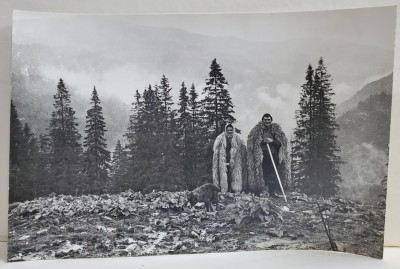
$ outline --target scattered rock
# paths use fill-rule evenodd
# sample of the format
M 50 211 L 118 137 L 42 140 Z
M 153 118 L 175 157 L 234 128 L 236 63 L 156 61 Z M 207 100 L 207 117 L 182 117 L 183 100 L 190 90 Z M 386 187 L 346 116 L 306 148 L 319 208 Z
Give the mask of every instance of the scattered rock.
M 20 237 L 17 239 L 20 241 L 22 241 L 30 238 L 30 235 L 25 235 Z
M 315 214 L 316 213 L 312 210 L 305 210 L 307 211 L 302 211 L 303 214 L 311 215 L 310 216 Z
M 112 252 L 118 255 L 151 255 L 181 252 L 187 253 L 217 251 L 252 250 L 270 248 L 285 249 L 290 246 L 299 246 L 303 248 L 318 248 L 329 245 L 316 204 L 318 200 L 323 206 L 325 216 L 329 216 L 333 239 L 344 242 L 360 242 L 357 247 L 370 246 L 378 243 L 383 234 L 384 212 L 379 206 L 372 207 L 336 198 L 322 200 L 299 193 L 288 193 L 288 205 L 281 199 L 270 199 L 266 197 L 257 197 L 246 194 L 220 194 L 219 210 L 215 212 L 205 212 L 203 205 L 193 208 L 189 206 L 186 198 L 187 192 L 155 192 L 144 195 L 130 191 L 114 195 L 84 195 L 77 197 L 59 195 L 11 205 L 9 215 L 11 226 L 9 234 L 10 240 L 10 258 L 19 260 L 17 253 L 26 254 L 28 238 L 30 244 L 36 246 L 30 251 L 41 255 L 29 254 L 32 259 L 40 259 L 94 256 L 105 256 Z M 249 245 L 247 240 L 255 242 Z
M 147 233 L 152 231 L 152 227 L 149 226 L 145 228 L 144 227 L 143 232 Z
M 9 259 L 8 261 L 11 262 L 24 261 L 24 259 L 22 253 L 17 253 L 19 254 Z
M 126 252 L 130 255 L 132 255 L 132 253 L 137 251 L 138 247 L 138 245 L 136 244 L 131 244 L 127 246 L 124 250 Z
M 43 229 L 36 232 L 37 235 L 41 235 L 47 233 L 49 229 L 48 227 L 47 229 Z
M 190 238 L 199 238 L 199 236 L 196 232 L 192 231 L 191 231 L 189 235 Z
M 277 230 L 274 228 L 270 228 L 266 230 L 266 234 L 271 236 L 274 237 L 282 237 L 283 235 L 283 231 L 281 230 Z
M 84 247 L 80 245 L 72 244 L 68 241 L 67 241 L 66 245 L 56 252 L 55 255 L 57 257 L 63 257 L 69 254 L 80 252 L 83 248 Z

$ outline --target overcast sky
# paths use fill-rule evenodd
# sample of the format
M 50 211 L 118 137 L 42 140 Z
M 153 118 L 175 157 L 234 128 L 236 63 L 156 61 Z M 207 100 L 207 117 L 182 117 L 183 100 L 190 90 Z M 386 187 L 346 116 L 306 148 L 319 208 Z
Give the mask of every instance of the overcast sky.
M 292 13 L 263 14 L 171 15 L 138 15 L 122 16 L 53 14 L 18 11 L 14 13 L 13 42 L 19 44 L 42 44 L 63 49 L 67 54 L 77 48 L 92 52 L 100 51 L 111 59 L 118 54 L 122 44 L 137 41 L 128 38 L 130 26 L 151 26 L 161 31 L 164 27 L 178 29 L 190 33 L 199 34 L 205 37 L 231 37 L 256 43 L 260 41 L 286 45 L 274 61 L 283 62 L 272 75 L 258 62 L 251 62 L 249 80 L 254 72 L 265 73 L 269 80 L 278 80 L 289 71 L 301 79 L 293 77 L 267 84 L 258 77 L 263 84 L 249 90 L 244 80 L 239 81 L 232 69 L 236 68 L 235 72 L 245 71 L 244 67 L 231 65 L 238 59 L 235 54 L 250 54 L 241 58 L 244 64 L 249 64 L 251 51 L 241 50 L 236 52 L 233 46 L 237 43 L 234 38 L 231 43 L 232 47 L 206 51 L 207 62 L 193 62 L 193 66 L 186 66 L 177 73 L 167 69 L 143 68 L 143 62 L 126 60 L 117 66 L 113 66 L 111 61 L 100 69 L 90 68 L 80 71 L 44 64 L 40 67 L 47 79 L 57 80 L 61 77 L 88 98 L 95 84 L 100 96 L 113 95 L 128 103 L 132 103 L 132 90 L 141 90 L 149 83 L 153 84 L 160 79 L 163 73 L 167 75 L 174 89 L 174 98 L 177 103 L 177 92 L 180 84 L 184 78 L 187 84 L 194 82 L 200 91 L 206 77 L 211 59 L 216 58 L 223 60 L 223 71 L 235 92 L 232 96 L 235 106 L 239 126 L 244 132 L 244 137 L 266 110 L 275 113 L 277 119 L 288 133 L 294 126 L 294 113 L 298 100 L 298 93 L 308 63 L 316 64 L 321 54 L 307 55 L 307 44 L 302 41 L 309 40 L 321 47 L 329 40 L 335 40 L 335 46 L 326 48 L 326 54 L 331 56 L 328 60 L 328 69 L 333 76 L 336 102 L 346 100 L 367 82 L 385 75 L 392 70 L 392 62 L 388 62 L 385 68 L 378 67 L 375 71 L 365 72 L 368 76 L 352 81 L 342 74 L 357 74 L 358 69 L 364 69 L 368 60 L 374 66 L 376 59 L 368 59 L 369 55 L 365 55 L 364 61 L 355 66 L 343 61 L 344 50 L 349 48 L 349 44 L 373 47 L 388 51 L 391 56 L 394 50 L 395 8 L 391 7 L 378 8 Z M 304 56 L 300 68 L 289 70 L 294 67 L 293 62 L 285 58 L 285 49 L 297 50 L 289 46 L 291 42 L 301 44 L 297 55 Z M 162 55 L 157 55 L 160 51 L 148 52 L 145 46 L 129 53 L 134 54 L 152 57 L 155 64 Z M 253 90 L 254 95 L 246 103 L 240 93 Z M 119 30 L 122 35 L 116 40 L 109 42 L 108 37 L 114 35 Z M 81 65 L 82 56 L 70 55 L 72 60 Z M 185 34 L 187 44 L 196 44 Z M 228 51 L 232 57 L 221 57 Z M 275 55 L 260 55 L 270 59 Z M 196 76 L 187 74 L 196 70 Z M 282 115 L 281 110 L 287 111 L 287 115 Z M 343 42 L 343 49 L 339 46 L 338 42 Z M 93 61 L 92 65 L 101 65 Z M 253 69 L 260 65 L 260 70 Z M 334 61 L 341 59 L 340 64 Z M 147 40 L 153 38 L 146 35 Z M 156 36 L 153 42 L 157 42 Z
M 227 14 L 213 15 L 201 14 L 195 15 L 191 14 L 183 15 L 172 14 L 168 15 L 149 15 L 109 16 L 115 19 L 124 20 L 133 24 L 161 27 L 169 27 L 181 29 L 190 32 L 216 36 L 231 36 L 247 40 L 262 41 L 280 41 L 308 37 L 328 36 L 348 40 L 362 44 L 381 47 L 387 49 L 393 49 L 394 37 L 393 31 L 395 23 L 395 9 L 391 7 L 380 7 L 378 8 L 369 8 L 333 11 L 302 12 L 261 14 Z M 59 19 L 61 14 L 26 12 L 17 11 L 14 16 L 14 20 L 34 19 L 45 20 Z M 69 15 L 63 14 L 62 16 L 72 18 L 77 15 Z M 29 41 L 29 36 L 25 36 L 25 41 Z M 38 33 L 32 32 L 32 38 Z

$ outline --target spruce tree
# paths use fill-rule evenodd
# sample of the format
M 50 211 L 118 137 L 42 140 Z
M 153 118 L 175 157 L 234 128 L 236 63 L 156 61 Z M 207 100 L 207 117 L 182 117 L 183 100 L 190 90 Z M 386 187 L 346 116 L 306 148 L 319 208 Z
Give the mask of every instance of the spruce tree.
M 38 143 L 31 129 L 27 123 L 25 123 L 23 131 L 23 141 L 22 145 L 24 150 L 21 155 L 21 176 L 23 183 L 21 191 L 24 198 L 30 200 L 37 197 L 41 191 L 39 183 L 38 162 L 39 154 Z
M 128 183 L 126 179 L 127 177 L 127 170 L 128 166 L 127 159 L 127 153 L 122 146 L 120 140 L 118 140 L 114 151 L 112 155 L 111 168 L 111 179 L 114 187 L 112 188 L 117 192 L 121 192 L 131 188 L 131 187 L 128 180 Z
M 319 178 L 318 191 L 323 195 L 327 196 L 336 194 L 338 191 L 338 185 L 342 180 L 339 168 L 342 163 L 342 161 L 339 155 L 340 149 L 336 143 L 337 137 L 337 132 L 339 127 L 336 122 L 335 105 L 332 101 L 332 97 L 334 94 L 331 85 L 331 75 L 327 72 L 322 56 L 318 62 L 318 66 L 315 71 L 314 79 L 317 97 L 317 109 L 315 142 L 316 150 L 316 178 Z
M 18 156 L 21 150 L 20 146 L 22 142 L 23 136 L 23 129 L 22 124 L 18 116 L 18 114 L 15 106 L 12 100 L 11 99 L 10 116 L 10 156 L 9 160 L 10 164 L 10 172 L 13 172 L 13 169 L 17 169 L 16 167 L 18 164 Z
M 126 154 L 126 174 L 123 179 L 124 183 L 119 183 L 119 185 L 123 185 L 126 189 L 140 190 L 139 185 L 142 185 L 138 182 L 140 181 L 138 176 L 141 170 L 140 167 L 141 162 L 139 149 L 138 144 L 138 136 L 142 134 L 143 130 L 142 129 L 140 116 L 141 106 L 143 102 L 142 97 L 138 90 L 136 90 L 135 97 L 135 101 L 132 103 L 131 114 L 129 117 L 129 121 L 127 130 L 124 136 L 126 138 L 127 142 L 125 146 L 124 151 Z
M 205 113 L 203 111 L 204 106 L 202 106 L 202 102 L 198 99 L 199 96 L 196 90 L 193 82 L 189 94 L 188 107 L 188 111 L 190 115 L 190 123 L 191 127 L 190 132 L 189 149 L 189 153 L 191 157 L 192 161 L 190 171 L 192 171 L 192 175 L 188 183 L 189 189 L 193 189 L 209 181 L 210 177 L 208 169 L 209 170 L 212 159 L 206 157 L 209 149 L 210 141 L 208 133 L 208 129 L 204 117 Z
M 212 62 L 210 67 L 209 78 L 206 79 L 206 86 L 203 90 L 203 94 L 206 94 L 203 100 L 204 112 L 204 117 L 210 133 L 212 139 L 215 139 L 218 135 L 224 131 L 224 128 L 227 123 L 233 123 L 237 120 L 233 116 L 234 113 L 232 100 L 229 93 L 228 88 L 227 90 L 228 83 L 225 78 L 221 71 L 221 67 L 220 67 L 215 58 Z
M 173 119 L 171 114 L 172 108 L 173 103 L 171 94 L 170 93 L 172 89 L 169 84 L 169 80 L 163 75 L 160 82 L 160 86 L 155 87 L 158 91 L 159 96 L 161 105 L 160 110 L 161 108 L 161 118 L 162 130 L 164 137 L 167 137 L 171 131 L 171 126 Z
M 38 167 L 39 158 L 38 151 L 38 143 L 31 129 L 27 123 L 23 126 L 18 116 L 17 110 L 12 101 L 11 100 L 10 129 L 10 155 L 9 166 L 10 183 L 9 202 L 31 200 L 40 195 L 39 191 L 40 189 L 39 183 L 40 177 Z
M 22 146 L 23 140 L 23 129 L 22 124 L 20 120 L 15 106 L 11 99 L 10 116 L 10 144 L 9 167 L 9 202 L 21 201 L 20 193 L 21 185 L 20 167 L 20 163 L 21 155 L 24 150 Z
M 335 105 L 331 99 L 334 94 L 330 82 L 331 80 L 321 57 L 318 63 L 318 68 L 314 71 L 309 64 L 306 77 L 306 83 L 302 85 L 302 90 L 299 103 L 299 108 L 296 112 L 296 120 L 297 126 L 294 133 L 293 150 L 293 175 L 295 178 L 296 186 L 306 193 L 327 196 L 335 195 L 338 191 L 338 185 L 341 181 L 341 177 L 339 169 L 342 162 L 338 154 L 340 150 L 336 143 L 336 134 L 338 127 L 335 117 Z
M 204 98 L 202 101 L 202 119 L 204 124 L 207 128 L 204 138 L 205 162 L 206 166 L 204 170 L 207 178 L 212 178 L 212 168 L 213 148 L 213 144 L 217 136 L 223 132 L 226 124 L 237 122 L 233 115 L 234 114 L 233 107 L 234 107 L 228 89 L 227 90 L 228 83 L 221 71 L 221 67 L 214 58 L 211 64 L 210 69 L 209 76 L 206 80 L 206 85 L 203 90 Z
M 159 168 L 161 189 L 168 190 L 177 190 L 182 188 L 182 177 L 179 159 L 178 125 L 176 121 L 176 116 L 177 112 L 172 107 L 174 103 L 170 94 L 172 88 L 170 87 L 169 80 L 163 75 L 160 82 L 160 85 L 155 87 L 157 93 L 158 93 L 160 105 L 159 118 L 155 114 L 155 120 L 160 122 L 161 134 L 159 147 L 161 156 L 161 162 Z
M 71 96 L 62 79 L 60 79 L 58 84 L 56 93 L 54 96 L 54 105 L 55 110 L 52 112 L 49 127 L 49 133 L 51 140 L 51 181 L 51 192 L 70 194 L 75 194 L 82 190 L 83 186 L 81 171 L 82 173 L 81 160 L 82 148 L 80 142 L 81 136 L 77 129 L 78 124 L 76 121 L 75 112 L 71 106 Z
M 85 150 L 84 155 L 84 170 L 88 185 L 88 191 L 96 193 L 102 193 L 110 191 L 111 185 L 110 178 L 108 174 L 110 166 L 110 152 L 107 150 L 106 139 L 104 138 L 106 130 L 101 104 L 96 88 L 94 87 L 91 98 L 92 107 L 87 111 L 86 124 L 84 143 Z
M 51 177 L 50 179 L 51 171 L 51 154 L 52 150 L 51 145 L 51 138 L 47 135 L 40 134 L 39 138 L 38 153 L 38 161 L 37 166 L 40 190 L 39 188 L 38 192 L 38 196 L 46 196 L 51 193 Z
M 292 174 L 295 181 L 295 185 L 299 187 L 312 184 L 311 178 L 314 173 L 313 170 L 314 156 L 313 152 L 315 151 L 314 144 L 315 129 L 314 125 L 315 111 L 314 106 L 315 108 L 314 71 L 311 65 L 309 65 L 306 74 L 306 82 L 302 85 L 302 89 L 299 104 L 298 102 L 300 108 L 297 110 L 295 115 L 297 126 L 294 132 L 294 139 L 292 142 Z
M 188 110 L 190 114 L 190 118 L 191 122 L 192 130 L 195 130 L 196 127 L 198 127 L 200 120 L 200 110 L 201 104 L 199 100 L 198 99 L 198 94 L 196 91 L 194 84 L 192 82 L 192 85 L 190 89 L 188 103 Z
M 136 157 L 138 167 L 137 172 L 138 177 L 135 183 L 137 189 L 147 192 L 156 189 L 163 189 L 163 181 L 160 176 L 160 171 L 164 165 L 165 159 L 163 155 L 163 146 L 161 142 L 164 136 L 163 125 L 160 124 L 161 120 L 161 105 L 158 90 L 150 85 L 143 93 L 143 102 L 140 108 L 139 113 L 137 133 L 137 148 Z
M 187 92 L 187 88 L 184 82 L 182 82 L 180 92 L 178 106 L 179 104 L 178 114 L 179 112 L 178 125 L 178 134 L 180 150 L 180 160 L 183 178 L 186 183 L 190 185 L 191 178 L 193 175 L 193 163 L 194 161 L 193 156 L 194 150 L 192 141 L 193 141 L 192 123 L 191 118 L 190 120 L 191 115 L 189 111 L 189 97 Z

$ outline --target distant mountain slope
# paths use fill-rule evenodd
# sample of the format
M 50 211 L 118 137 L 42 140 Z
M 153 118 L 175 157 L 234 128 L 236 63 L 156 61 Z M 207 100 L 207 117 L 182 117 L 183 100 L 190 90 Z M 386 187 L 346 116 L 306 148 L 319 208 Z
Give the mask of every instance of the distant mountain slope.
M 48 133 L 47 128 L 49 124 L 54 101 L 53 96 L 56 92 L 57 82 L 45 78 L 41 75 L 37 73 L 38 69 L 32 68 L 26 64 L 22 64 L 14 67 L 12 75 L 12 89 L 11 96 L 18 112 L 19 117 L 24 124 L 27 123 L 31 126 L 32 130 L 36 136 Z M 115 97 L 104 96 L 100 96 L 103 109 L 103 113 L 106 123 L 106 127 L 107 131 L 105 135 L 107 145 L 109 150 L 113 151 L 118 139 L 123 140 L 122 136 L 127 127 L 129 114 L 129 106 Z M 71 94 L 71 100 L 72 106 L 76 112 L 79 133 L 83 136 L 85 135 L 84 130 L 86 123 L 86 112 L 90 107 L 90 100 L 79 94 L 76 88 L 70 86 L 68 80 L 66 82 L 67 87 Z
M 357 106 L 358 103 L 367 99 L 372 95 L 377 94 L 383 92 L 387 94 L 392 94 L 393 74 L 392 72 L 391 74 L 378 80 L 374 81 L 370 83 L 365 86 L 349 99 L 345 101 L 337 106 L 336 111 L 337 115 L 339 116 Z
M 42 69 L 44 78 L 55 80 L 62 76 L 67 83 L 82 92 L 86 91 L 88 98 L 94 84 L 101 91 L 114 92 L 115 96 L 130 104 L 133 100 L 134 89 L 141 90 L 150 83 L 154 85 L 165 74 L 170 81 L 175 103 L 177 103 L 179 89 L 183 80 L 188 86 L 193 82 L 200 93 L 208 74 L 211 61 L 216 57 L 228 82 L 238 121 L 236 125 L 242 131 L 244 138 L 264 113 L 268 112 L 274 115 L 274 119 L 281 124 L 288 136 L 295 126 L 294 111 L 298 106 L 299 94 L 308 64 L 315 64 L 322 55 L 327 65 L 338 100 L 345 100 L 354 93 L 352 89 L 358 89 L 366 79 L 378 74 L 390 73 L 393 69 L 393 51 L 327 36 L 316 39 L 307 38 L 286 40 L 278 42 L 250 41 L 232 37 L 197 34 L 174 28 L 142 26 L 117 19 L 113 17 L 93 16 L 77 16 L 72 19 L 68 16 L 51 21 L 37 20 L 18 22 L 13 26 L 14 57 L 18 55 L 29 60 L 25 63 L 38 72 Z M 37 60 L 37 65 L 30 65 L 31 60 Z M 342 90 L 334 87 L 342 84 Z
M 341 149 L 341 155 L 344 163 L 341 168 L 341 172 L 344 180 L 342 186 L 342 193 L 352 198 L 359 198 L 367 200 L 376 200 L 383 191 L 381 183 L 387 173 L 387 165 L 391 109 L 391 95 L 382 90 L 380 93 L 372 95 L 365 100 L 360 102 L 357 106 L 340 116 L 337 121 L 340 128 L 338 135 L 338 143 Z M 378 92 L 382 85 L 388 85 L 378 81 L 369 84 L 367 88 L 368 92 Z

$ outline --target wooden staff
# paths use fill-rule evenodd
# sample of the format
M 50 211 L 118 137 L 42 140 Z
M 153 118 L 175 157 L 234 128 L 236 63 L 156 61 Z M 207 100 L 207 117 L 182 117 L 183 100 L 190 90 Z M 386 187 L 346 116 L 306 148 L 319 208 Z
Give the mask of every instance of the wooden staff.
M 287 203 L 286 195 L 285 194 L 281 181 L 280 177 L 278 173 L 277 168 L 275 164 L 271 150 L 269 145 L 267 142 L 267 146 L 270 156 L 275 172 L 277 176 L 280 187 L 285 201 Z

